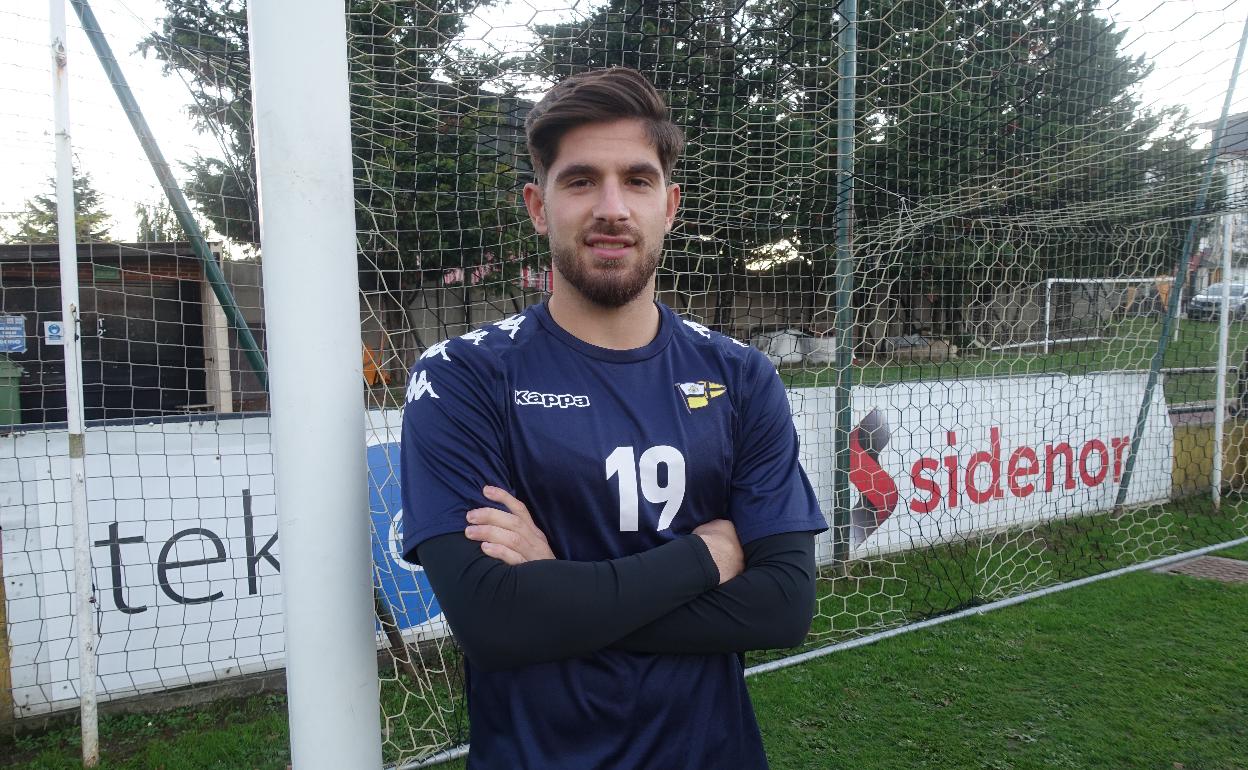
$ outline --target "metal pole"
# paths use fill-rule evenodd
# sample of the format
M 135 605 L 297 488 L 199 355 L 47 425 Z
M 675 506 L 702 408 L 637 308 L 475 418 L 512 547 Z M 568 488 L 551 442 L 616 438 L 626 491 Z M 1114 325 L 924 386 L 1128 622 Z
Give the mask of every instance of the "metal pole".
M 1233 215 L 1226 213 L 1223 217 L 1224 222 L 1222 260 L 1222 291 L 1220 312 L 1218 360 L 1216 380 L 1216 400 L 1214 433 L 1213 464 L 1211 484 L 1212 498 L 1215 512 L 1220 510 L 1220 492 L 1222 481 L 1224 430 L 1226 415 L 1226 378 L 1228 357 L 1230 297 L 1231 275 L 1231 244 Z
M 1177 343 L 1180 337 L 1180 329 L 1182 321 L 1181 309 L 1183 305 L 1183 298 L 1185 294 L 1187 282 L 1182 282 L 1183 284 L 1179 289 L 1179 299 L 1178 306 L 1180 310 L 1176 314 L 1173 321 L 1174 325 L 1171 341 Z
M 1045 279 L 1045 299 L 1044 336 L 1044 354 L 1050 353 L 1051 317 L 1051 303 L 1052 279 Z
M 258 159 L 266 326 L 270 342 L 272 428 L 276 497 L 282 553 L 291 752 L 294 767 L 304 770 L 381 767 L 381 731 L 364 442 L 365 423 L 348 82 L 346 18 L 341 0 L 306 0 L 302 2 L 253 2 L 248 4 L 254 124 Z
M 84 767 L 95 767 L 99 761 L 93 581 L 85 475 L 85 432 L 82 387 L 77 240 L 68 93 L 68 55 L 66 41 L 66 18 L 63 0 L 49 0 L 54 83 L 57 233 L 61 290 L 61 314 L 67 417 L 73 545 L 75 613 L 78 648 L 79 696 L 81 715 L 82 757 Z
M 854 263 L 852 246 L 855 128 L 857 0 L 842 0 L 839 8 L 844 21 L 840 36 L 841 50 L 838 67 L 838 190 L 836 208 L 836 313 L 835 317 L 837 373 L 835 392 L 836 443 L 835 450 L 833 537 L 833 559 L 842 564 L 848 559 L 851 532 L 850 441 L 852 426 L 852 403 L 854 334 L 853 325 Z
M 1144 394 L 1139 410 L 1123 472 L 1116 495 L 1115 510 L 1121 511 L 1129 491 L 1136 458 L 1142 439 L 1156 386 L 1170 338 L 1171 328 L 1178 314 L 1181 296 L 1192 252 L 1196 241 L 1200 217 L 1204 210 L 1212 180 L 1215 163 L 1226 126 L 1240 68 L 1248 41 L 1248 19 L 1246 19 L 1219 120 L 1208 152 L 1202 185 L 1199 191 L 1169 296 L 1167 313 L 1163 321 Z
M 263 356 L 238 306 L 215 256 L 209 247 L 169 166 L 160 150 L 137 102 L 87 0 L 70 0 L 128 118 L 138 138 L 181 227 L 191 241 L 194 253 L 202 264 L 207 278 L 217 298 L 238 335 L 240 346 L 262 386 L 267 388 L 267 370 Z

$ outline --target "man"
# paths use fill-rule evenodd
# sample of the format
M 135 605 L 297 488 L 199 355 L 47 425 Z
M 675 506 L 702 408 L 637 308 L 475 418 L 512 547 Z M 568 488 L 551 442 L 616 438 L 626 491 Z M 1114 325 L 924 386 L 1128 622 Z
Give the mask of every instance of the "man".
M 532 110 L 525 125 L 537 183 L 525 185 L 524 200 L 536 230 L 550 242 L 554 282 L 548 302 L 426 350 L 412 373 L 404 414 L 401 458 L 405 557 L 422 565 L 466 656 L 471 768 L 760 768 L 766 761 L 743 677 L 743 650 L 797 645 L 809 629 L 815 597 L 814 534 L 826 526 L 799 462 L 797 438 L 779 375 L 760 352 L 676 315 L 655 302 L 655 271 L 678 207 L 681 190 L 669 180 L 684 140 L 654 87 L 637 72 L 620 68 L 577 75 L 555 86 Z

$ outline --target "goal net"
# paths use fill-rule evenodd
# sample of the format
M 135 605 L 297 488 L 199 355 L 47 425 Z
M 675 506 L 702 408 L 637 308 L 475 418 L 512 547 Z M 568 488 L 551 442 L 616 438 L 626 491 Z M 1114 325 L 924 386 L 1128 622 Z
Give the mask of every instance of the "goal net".
M 1171 277 L 1147 278 L 1046 278 L 1043 287 L 1043 317 L 1040 325 L 1043 337 L 1037 342 L 1021 344 L 1048 352 L 1056 347 L 1092 343 L 1103 343 L 1111 340 L 1126 341 L 1135 346 L 1155 337 L 1155 323 L 1165 312 L 1173 281 Z
M 806 470 L 830 527 L 818 540 L 819 596 L 810 649 L 1245 534 L 1243 426 L 1229 425 L 1219 510 L 1211 502 L 1216 341 L 1209 324 L 1179 323 L 1164 365 L 1192 371 L 1152 392 L 1147 420 L 1138 420 L 1180 254 L 1199 254 L 1223 213 L 1243 213 L 1247 199 L 1234 173 L 1217 173 L 1200 210 L 1209 126 L 1221 104 L 1248 2 L 1110 3 L 1021 0 L 859 1 L 851 51 L 846 5 L 785 0 L 608 0 L 555 7 L 532 0 L 346 0 L 363 365 L 369 419 L 359 447 L 367 455 L 374 586 L 386 761 L 412 763 L 468 741 L 460 654 L 423 571 L 401 560 L 399 431 L 410 366 L 440 343 L 521 312 L 550 293 L 550 254 L 530 225 L 518 193 L 532 177 L 523 131 L 526 114 L 555 81 L 592 68 L 627 65 L 645 73 L 666 96 L 689 144 L 675 171 L 683 203 L 657 276 L 658 299 L 691 321 L 764 350 L 785 383 Z M 101 401 L 88 441 L 92 522 L 106 698 L 282 666 L 279 566 L 265 395 L 238 330 L 228 325 L 181 233 L 148 222 L 148 240 L 91 251 L 82 268 L 106 316 L 97 352 Z M 160 21 L 113 45 L 158 60 L 188 111 L 199 141 L 176 152 L 178 173 L 262 352 L 282 342 L 265 338 L 246 13 L 243 0 L 162 0 Z M 19 475 L 4 506 L 4 576 L 21 575 L 25 603 L 9 616 L 24 689 L 11 691 L 47 712 L 73 702 L 66 553 L 59 543 L 64 437 L 64 387 L 41 362 L 57 354 L 43 343 L 9 359 L 49 377 L 22 381 L 21 428 L 0 436 L 0 467 Z M 1 317 L 26 314 L 25 337 L 49 312 L 47 262 L 31 245 L 2 262 Z M 83 166 L 146 168 L 119 112 L 98 148 L 83 143 Z M 841 103 L 838 67 L 849 56 L 857 63 L 853 105 Z M 14 133 L 19 158 L 38 158 L 51 139 Z M 159 200 L 152 190 L 103 196 L 116 209 Z M 1218 278 L 1205 257 L 1182 280 L 1200 288 Z M 848 383 L 849 430 L 836 428 L 837 386 Z M 75 115 L 91 115 L 109 86 L 100 78 Z M 1230 130 L 1222 169 L 1245 163 Z M 119 3 L 100 17 L 118 28 L 133 16 Z M 0 85 L 6 103 L 18 104 L 22 89 Z M 93 177 L 107 192 L 121 171 Z M 1248 339 L 1237 331 L 1230 348 L 1240 357 Z M 6 30 L 25 17 L 0 11 Z

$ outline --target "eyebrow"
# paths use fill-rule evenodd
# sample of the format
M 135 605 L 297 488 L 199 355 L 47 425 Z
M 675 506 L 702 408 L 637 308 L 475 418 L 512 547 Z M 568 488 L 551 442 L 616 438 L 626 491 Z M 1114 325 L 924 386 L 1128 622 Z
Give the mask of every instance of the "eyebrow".
M 625 176 L 651 176 L 657 178 L 662 178 L 662 173 L 658 167 L 651 163 L 647 162 L 638 162 L 628 167 L 625 172 Z
M 599 176 L 600 172 L 598 168 L 590 164 L 579 163 L 570 165 L 560 170 L 553 180 L 558 184 L 572 177 L 588 176 L 593 177 Z M 653 163 L 642 161 L 628 166 L 624 171 L 624 176 L 650 176 L 656 178 L 661 178 L 662 174 L 658 167 Z

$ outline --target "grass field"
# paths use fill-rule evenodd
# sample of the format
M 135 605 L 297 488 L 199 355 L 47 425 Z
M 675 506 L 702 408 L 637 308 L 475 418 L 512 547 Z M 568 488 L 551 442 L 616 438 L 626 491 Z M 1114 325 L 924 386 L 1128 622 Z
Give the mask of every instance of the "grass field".
M 1248 588 L 1178 576 L 1136 573 L 991 613 L 894 638 L 749 680 L 773 768 L 1186 768 L 1248 768 Z M 284 768 L 288 760 L 284 697 L 265 696 L 158 714 L 113 716 L 102 719 L 103 768 L 161 770 L 213 768 Z M 45 770 L 77 767 L 77 728 L 69 726 L 0 743 L 0 767 Z M 1248 545 L 1227 554 L 1248 558 Z
M 888 360 L 864 361 L 855 367 L 854 383 L 869 386 L 908 381 L 1054 373 L 1079 374 L 1110 370 L 1147 370 L 1151 363 L 1161 328 L 1160 319 L 1123 320 L 1104 332 L 1107 340 L 1061 346 L 1046 354 L 1038 347 L 991 351 L 964 351 L 954 360 L 932 363 L 896 363 Z M 1171 340 L 1163 363 L 1166 368 L 1215 366 L 1217 362 L 1218 323 L 1180 320 L 1178 339 Z M 1211 373 L 1166 376 L 1166 399 L 1170 404 L 1215 399 L 1215 376 Z M 831 366 L 818 369 L 796 367 L 781 369 L 782 376 L 790 387 L 804 387 L 835 384 L 836 372 Z M 1238 366 L 1248 345 L 1248 323 L 1231 323 L 1228 347 L 1229 366 Z M 1228 382 L 1228 397 L 1234 394 L 1234 376 Z
M 1248 587 L 1153 573 L 1137 573 L 970 619 L 950 623 L 756 678 L 751 688 L 774 768 L 1248 768 L 1248 658 L 1242 646 L 1248 635 Z
M 854 384 L 870 386 L 909 381 L 1037 374 L 1083 374 L 1111 370 L 1147 370 L 1151 363 L 1161 326 L 1160 319 L 1124 320 L 1105 333 L 1113 339 L 1060 346 L 1045 354 L 1040 347 L 1016 348 L 1000 351 L 963 350 L 955 360 L 933 363 L 899 363 L 886 359 L 860 359 L 854 366 Z M 1218 323 L 1181 319 L 1178 336 L 1169 344 L 1163 367 L 1167 368 L 1216 366 L 1217 360 Z M 1166 375 L 1165 391 L 1168 403 L 1214 400 L 1216 387 L 1214 373 Z M 797 366 L 780 368 L 781 376 L 789 387 L 831 386 L 836 382 L 836 369 L 830 365 L 816 368 Z M 1248 323 L 1234 322 L 1230 327 L 1228 346 L 1229 366 L 1236 367 L 1241 363 L 1248 344 Z M 374 391 L 372 405 L 394 407 L 403 405 L 406 385 L 396 385 L 387 389 Z M 1234 395 L 1235 383 L 1232 375 L 1228 382 L 1228 399 Z

